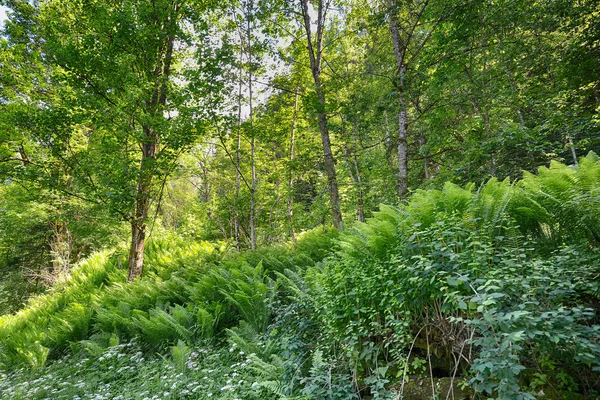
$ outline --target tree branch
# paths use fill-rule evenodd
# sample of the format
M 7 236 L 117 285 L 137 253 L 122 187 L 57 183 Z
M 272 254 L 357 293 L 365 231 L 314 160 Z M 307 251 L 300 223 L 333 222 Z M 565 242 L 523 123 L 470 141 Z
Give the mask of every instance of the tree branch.
M 245 185 L 248 189 L 248 190 L 252 190 L 250 185 L 244 176 L 241 172 L 238 166 L 234 160 L 232 156 L 228 150 L 223 138 L 221 135 L 218 135 L 221 145 L 232 163 L 235 167 L 239 175 L 242 179 Z

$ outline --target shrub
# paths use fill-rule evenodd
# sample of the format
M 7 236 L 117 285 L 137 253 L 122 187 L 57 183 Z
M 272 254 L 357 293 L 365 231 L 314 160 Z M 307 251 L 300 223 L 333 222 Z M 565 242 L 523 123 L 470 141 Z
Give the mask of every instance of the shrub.
M 366 388 L 378 379 L 391 380 L 409 375 L 413 357 L 423 357 L 429 366 L 429 372 L 454 376 L 467 368 L 472 378 L 469 383 L 478 391 L 505 398 L 530 398 L 530 378 L 521 371 L 528 369 L 544 374 L 548 387 L 559 387 L 557 381 L 560 374 L 572 377 L 570 390 L 588 391 L 599 390 L 597 380 L 587 379 L 599 371 L 599 327 L 594 310 L 597 303 L 599 254 L 596 233 L 600 194 L 600 161 L 592 152 L 576 169 L 555 163 L 515 184 L 491 180 L 477 190 L 471 185 L 463 189 L 447 182 L 442 190 L 417 191 L 407 204 L 396 209 L 383 206 L 374 217 L 341 237 L 338 252 L 327 260 L 316 281 L 318 320 L 325 330 L 326 342 L 339 344 L 344 352 L 346 365 L 354 371 L 360 385 Z

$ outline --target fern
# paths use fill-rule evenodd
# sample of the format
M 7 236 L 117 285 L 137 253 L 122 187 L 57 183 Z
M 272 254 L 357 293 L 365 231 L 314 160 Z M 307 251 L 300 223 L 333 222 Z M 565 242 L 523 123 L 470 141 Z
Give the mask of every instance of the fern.
M 187 341 L 191 341 L 192 335 L 189 328 L 179 323 L 179 321 L 166 311 L 158 308 L 152 309 L 147 313 L 141 311 L 135 310 L 132 316 L 132 324 L 137 327 L 142 337 L 150 344 L 158 346 L 167 342 L 171 342 L 179 339 L 183 339 Z
M 235 347 L 247 354 L 254 354 L 262 358 L 268 358 L 275 352 L 274 348 L 275 344 L 273 341 L 262 338 L 262 333 L 256 330 L 254 326 L 249 323 L 241 320 L 238 326 L 226 330 L 228 337 L 228 341 Z
M 191 354 L 191 348 L 187 346 L 185 342 L 181 340 L 178 340 L 176 346 L 171 346 L 171 358 L 174 365 L 178 372 L 185 372 L 186 366 Z
M 540 226 L 544 226 L 550 237 L 557 242 L 561 241 L 566 238 L 585 238 L 595 244 L 600 244 L 600 170 L 600 160 L 595 153 L 591 152 L 581 160 L 578 167 L 573 168 L 552 161 L 550 168 L 540 167 L 537 175 L 525 173 L 523 178 L 518 185 L 521 190 L 521 194 L 526 200 L 521 199 L 522 203 L 527 201 L 535 205 L 535 209 L 538 213 Z M 531 218 L 533 213 L 529 212 L 528 218 Z

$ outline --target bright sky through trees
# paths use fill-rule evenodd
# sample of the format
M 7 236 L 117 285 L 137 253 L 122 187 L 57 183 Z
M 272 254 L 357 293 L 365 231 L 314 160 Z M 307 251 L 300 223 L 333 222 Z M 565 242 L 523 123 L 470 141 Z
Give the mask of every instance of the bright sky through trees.
M 1 6 L 0 7 L 0 26 L 2 26 L 4 22 L 4 21 L 7 17 L 7 13 L 6 15 L 7 10 L 5 7 Z

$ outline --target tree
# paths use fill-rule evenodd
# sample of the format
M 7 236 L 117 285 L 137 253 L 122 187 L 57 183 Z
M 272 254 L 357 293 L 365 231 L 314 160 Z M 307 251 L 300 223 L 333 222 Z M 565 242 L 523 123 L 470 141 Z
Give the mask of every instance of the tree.
M 158 201 L 161 188 L 180 154 L 203 132 L 210 110 L 201 108 L 217 98 L 221 82 L 215 78 L 222 55 L 216 47 L 210 44 L 208 36 L 207 12 L 213 4 L 208 1 L 176 0 L 117 2 L 89 0 L 79 3 L 52 1 L 42 2 L 29 19 L 16 24 L 38 38 L 34 44 L 38 46 L 41 59 L 51 70 L 56 71 L 54 84 L 72 87 L 75 98 L 66 99 L 78 113 L 79 121 L 70 124 L 60 135 L 56 134 L 51 140 L 67 143 L 76 132 L 76 127 L 84 132 L 86 150 L 70 164 L 75 178 L 94 200 L 104 203 L 131 225 L 131 243 L 128 265 L 128 281 L 142 276 L 144 246 L 147 235 L 147 224 L 152 203 Z M 190 56 L 192 43 L 196 48 L 194 56 Z
M 408 193 L 408 122 L 407 73 L 422 55 L 432 36 L 444 21 L 449 18 L 460 2 L 440 2 L 433 0 L 419 0 L 400 3 L 396 0 L 386 0 L 385 6 L 394 50 L 394 56 L 397 68 L 395 86 L 397 91 L 398 111 L 398 140 L 397 144 L 398 162 L 398 195 L 400 199 L 405 199 Z
M 71 264 L 102 246 L 113 244 L 120 228 L 97 203 L 84 201 L 80 195 L 74 195 L 77 188 L 73 180 L 71 164 L 81 150 L 82 134 L 75 126 L 79 113 L 72 108 L 69 99 L 75 96 L 73 87 L 54 85 L 60 72 L 42 61 L 40 39 L 32 22 L 38 10 L 26 2 L 12 2 L 11 20 L 6 22 L 0 41 L 0 124 L 0 184 L 2 217 L 0 221 L 0 267 L 19 271 L 23 277 L 41 288 L 53 282 L 68 271 Z M 57 140 L 67 135 L 68 130 L 69 140 Z
M 325 171 L 328 179 L 330 206 L 333 223 L 337 229 L 341 229 L 342 217 L 340 203 L 340 198 L 335 167 L 335 160 L 332 152 L 331 143 L 326 113 L 327 109 L 325 94 L 322 84 L 321 74 L 323 65 L 324 35 L 327 13 L 332 1 L 317 0 L 316 38 L 313 34 L 308 0 L 300 0 L 300 6 L 303 25 L 306 36 L 306 44 L 310 62 L 310 67 L 315 87 L 315 91 L 317 99 L 317 112 L 323 150 Z

